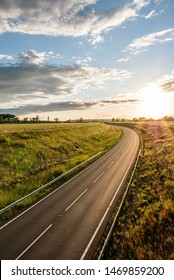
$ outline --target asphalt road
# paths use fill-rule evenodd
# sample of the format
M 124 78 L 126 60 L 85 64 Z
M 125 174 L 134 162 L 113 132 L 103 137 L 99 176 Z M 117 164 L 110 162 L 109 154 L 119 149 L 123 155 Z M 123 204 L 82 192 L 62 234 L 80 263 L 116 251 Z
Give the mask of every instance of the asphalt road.
M 112 150 L 62 186 L 9 222 L 4 225 L 0 228 L 0 259 L 7 259 L 31 259 L 62 260 L 66 259 L 70 260 L 87 259 L 91 259 L 94 253 L 113 210 L 116 205 L 129 172 L 136 158 L 139 144 L 139 140 L 138 136 L 134 131 L 124 127 L 124 136 L 120 142 Z

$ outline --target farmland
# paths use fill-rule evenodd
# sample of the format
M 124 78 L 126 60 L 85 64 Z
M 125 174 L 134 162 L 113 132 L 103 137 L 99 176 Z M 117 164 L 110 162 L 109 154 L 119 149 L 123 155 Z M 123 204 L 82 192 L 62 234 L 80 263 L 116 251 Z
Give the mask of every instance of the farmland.
M 140 134 L 142 145 L 142 151 L 135 175 L 132 182 L 121 214 L 118 220 L 107 248 L 103 257 L 105 259 L 151 259 L 174 259 L 174 127 L 173 123 L 159 122 L 149 122 L 145 123 L 133 124 L 131 126 Z
M 23 196 L 65 172 L 99 152 L 105 153 L 119 141 L 122 135 L 121 129 L 104 124 L 98 123 L 59 123 L 49 123 L 41 124 L 0 124 L 0 172 L 1 176 L 0 185 L 0 208 L 2 208 Z M 27 203 L 32 203 L 34 198 L 30 198 L 27 202 L 23 202 L 23 207 Z

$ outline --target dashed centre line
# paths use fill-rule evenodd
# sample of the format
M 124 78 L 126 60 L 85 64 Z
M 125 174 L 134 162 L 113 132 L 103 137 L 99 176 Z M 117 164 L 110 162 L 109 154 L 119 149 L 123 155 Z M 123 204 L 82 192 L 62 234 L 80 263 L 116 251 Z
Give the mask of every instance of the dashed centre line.
M 108 169 L 113 165 L 114 161 L 112 161 L 107 168 Z
M 104 173 L 103 171 L 95 180 L 93 183 L 94 184 Z
M 88 187 L 77 199 L 75 199 L 73 203 L 71 203 L 69 207 L 67 207 L 65 211 L 68 211 L 80 198 L 88 191 Z
M 120 153 L 115 159 L 116 160 L 120 157 Z

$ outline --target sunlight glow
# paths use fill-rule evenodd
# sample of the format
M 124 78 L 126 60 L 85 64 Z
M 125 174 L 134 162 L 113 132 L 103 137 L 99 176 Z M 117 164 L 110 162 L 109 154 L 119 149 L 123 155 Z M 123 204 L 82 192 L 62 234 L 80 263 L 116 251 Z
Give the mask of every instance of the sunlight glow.
M 158 119 L 163 117 L 168 114 L 170 102 L 170 99 L 167 93 L 163 91 L 160 87 L 154 84 L 151 84 L 143 90 L 141 94 L 142 96 L 142 115 L 148 118 Z

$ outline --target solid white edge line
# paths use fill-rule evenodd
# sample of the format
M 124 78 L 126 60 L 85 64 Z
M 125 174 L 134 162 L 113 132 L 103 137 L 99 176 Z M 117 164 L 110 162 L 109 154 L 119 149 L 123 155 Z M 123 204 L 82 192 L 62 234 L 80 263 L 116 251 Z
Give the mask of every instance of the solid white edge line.
M 52 224 L 50 224 L 36 239 L 20 254 L 16 259 L 17 260 L 27 252 L 40 238 L 52 227 Z
M 65 211 L 68 211 L 80 198 L 86 193 L 88 189 L 87 189 L 76 199 L 75 199 L 73 203 L 70 203 L 72 204 L 68 207 L 67 207 Z
M 74 179 L 87 170 L 100 160 L 102 157 L 100 158 L 91 164 L 83 170 L 74 176 L 62 185 L 61 186 L 57 188 L 46 196 L 44 197 L 40 200 L 31 206 L 23 212 L 5 224 L 1 227 L 0 226 L 0 230 L 1 230 L 7 226 L 21 216 L 26 213 L 33 208 L 45 200 L 50 196 L 54 194 L 54 193 L 58 191 L 65 186 Z M 104 154 L 103 157 L 106 155 L 108 154 L 106 154 Z M 114 146 L 113 150 L 115 148 Z M 111 151 L 107 152 L 109 153 Z
M 81 260 L 83 260 L 85 257 L 88 251 L 96 236 L 106 216 L 116 196 L 120 188 L 121 182 L 119 186 L 119 187 L 116 192 L 112 200 L 109 205 L 109 206 L 105 212 L 100 222 L 93 235 L 84 252 L 80 259 Z
M 95 180 L 93 183 L 94 184 L 104 173 L 103 171 Z
M 117 148 L 119 147 L 117 146 L 122 144 L 120 144 L 124 137 L 122 137 L 120 141 L 108 152 L 101 157 L 97 160 L 91 164 L 86 168 L 84 169 L 80 172 L 74 176 L 69 180 L 59 187 L 37 202 L 31 206 L 23 212 L 2 226 L 0 227 L 0 231 L 1 230 L 20 217 L 36 206 L 42 202 L 46 199 L 53 194 L 58 191 L 71 181 L 81 174 L 82 173 L 89 169 L 91 167 L 99 161 L 104 157 L 111 153 L 113 151 Z
M 92 237 L 89 242 L 85 250 L 80 259 L 80 260 L 84 260 L 85 257 L 88 251 L 96 236 L 106 216 L 109 210 L 115 199 L 118 192 L 119 191 L 122 184 L 127 175 L 127 174 L 129 171 L 131 165 L 134 160 L 134 158 L 137 152 L 137 149 L 136 152 L 135 152 L 133 157 L 130 163 L 124 176 L 121 181 L 117 190 L 114 195 L 114 196 L 111 201 L 101 220 Z
M 8 205 L 2 209 L 0 209 L 0 214 L 1 214 L 12 208 L 16 205 L 21 202 L 44 189 L 49 186 L 51 186 L 51 185 L 67 175 L 68 174 L 74 170 L 88 162 L 92 159 L 94 158 L 102 152 L 100 152 L 96 154 L 90 158 L 79 164 L 69 170 L 61 175 L 52 180 L 47 183 L 36 189 L 30 193 L 19 199 Z

